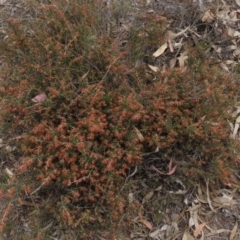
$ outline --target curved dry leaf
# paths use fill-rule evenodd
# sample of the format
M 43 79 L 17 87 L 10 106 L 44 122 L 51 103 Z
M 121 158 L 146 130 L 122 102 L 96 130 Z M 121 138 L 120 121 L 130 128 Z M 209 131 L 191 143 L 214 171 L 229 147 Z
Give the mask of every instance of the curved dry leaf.
M 148 64 L 149 67 L 152 71 L 157 72 L 160 70 L 158 67 L 154 66 Z
M 162 175 L 171 175 L 176 171 L 177 165 L 175 166 L 171 169 L 168 170 L 170 171 L 166 173 L 159 171 L 156 167 L 155 168 L 152 164 L 151 169 Z
M 240 32 L 235 30 L 235 29 L 229 27 L 227 31 L 228 36 L 235 38 L 233 37 L 239 37 L 240 33 Z
M 171 175 L 176 171 L 177 165 L 175 166 L 167 173 L 165 174 L 167 175 Z
M 160 186 L 154 189 L 154 191 L 161 191 L 162 189 L 162 185 L 160 185 Z
M 211 210 L 216 213 L 216 211 L 213 207 L 212 205 L 212 201 L 210 200 L 209 187 L 209 179 L 207 179 L 206 182 L 206 192 L 208 204 Z
M 220 63 L 220 67 L 224 70 L 228 72 L 229 70 L 229 69 L 224 63 Z
M 153 57 L 158 57 L 164 53 L 168 46 L 167 42 L 166 44 L 165 42 L 157 51 L 153 53 Z

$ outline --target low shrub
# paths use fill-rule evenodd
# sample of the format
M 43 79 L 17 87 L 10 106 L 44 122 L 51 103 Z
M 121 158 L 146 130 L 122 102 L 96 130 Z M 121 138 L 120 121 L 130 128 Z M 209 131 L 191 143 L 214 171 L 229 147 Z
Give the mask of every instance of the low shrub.
M 220 73 L 218 69 L 208 65 L 207 61 L 199 62 L 197 53 L 192 52 L 187 70 L 177 69 L 155 74 L 153 80 L 144 62 L 137 68 L 133 68 L 137 57 L 130 54 L 140 55 L 139 49 L 142 38 L 150 40 L 144 47 L 144 56 L 151 60 L 152 42 L 156 33 L 159 38 L 158 28 L 160 23 L 151 24 L 150 35 L 133 33 L 124 49 L 121 45 L 121 39 L 117 39 L 106 32 L 103 26 L 105 22 L 100 13 L 105 11 L 101 2 L 89 1 L 84 2 L 62 0 L 39 6 L 37 20 L 25 27 L 15 19 L 9 19 L 9 35 L 1 47 L 4 57 L 4 68 L 1 74 L 1 120 L 2 132 L 13 138 L 8 142 L 17 147 L 16 176 L 10 180 L 12 185 L 18 181 L 22 183 L 17 190 L 17 195 L 15 188 L 6 189 L 12 202 L 22 206 L 26 200 L 31 199 L 41 211 L 33 213 L 42 220 L 51 217 L 61 225 L 77 229 L 79 239 L 89 238 L 100 229 L 107 229 L 114 234 L 119 224 L 126 226 L 130 223 L 131 215 L 141 211 L 141 204 L 129 203 L 124 189 L 126 175 L 137 165 L 142 165 L 143 153 L 158 150 L 159 156 L 167 156 L 175 161 L 178 166 L 176 174 L 186 177 L 191 177 L 192 185 L 203 177 L 215 180 L 229 181 L 231 168 L 236 162 L 235 143 L 229 140 L 228 116 L 227 109 L 235 104 L 238 83 L 231 80 L 230 75 Z M 7 221 L 7 214 L 2 214 L 2 228 Z M 136 37 L 140 38 L 139 42 L 132 42 Z M 156 168 L 161 162 L 154 162 Z M 128 221 L 120 221 L 124 216 Z

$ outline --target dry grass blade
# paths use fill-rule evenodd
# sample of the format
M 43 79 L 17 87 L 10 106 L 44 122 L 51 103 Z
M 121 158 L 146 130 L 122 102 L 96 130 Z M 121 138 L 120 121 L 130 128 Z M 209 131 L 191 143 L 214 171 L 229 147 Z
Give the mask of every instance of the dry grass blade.
M 134 129 L 138 137 L 140 142 L 144 142 L 144 137 L 140 131 L 134 126 Z
M 205 235 L 205 237 L 209 237 L 223 233 L 227 233 L 232 232 L 230 230 L 226 229 L 219 229 L 215 230 L 211 229 L 211 232 Z
M 204 195 L 202 190 L 200 184 L 198 184 L 198 187 L 196 196 L 198 200 L 202 203 L 208 203 L 206 197 L 206 195 Z
M 233 240 L 236 235 L 236 234 L 238 227 L 238 222 L 237 220 L 233 228 L 229 237 L 229 240 Z

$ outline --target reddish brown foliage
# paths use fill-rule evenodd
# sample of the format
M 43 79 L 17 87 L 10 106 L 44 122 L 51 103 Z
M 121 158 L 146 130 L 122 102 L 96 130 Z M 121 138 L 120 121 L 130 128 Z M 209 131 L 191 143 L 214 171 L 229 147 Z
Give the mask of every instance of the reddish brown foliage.
M 185 167 L 179 167 L 177 171 L 180 175 L 191 176 L 193 181 L 203 177 L 227 180 L 229 176 L 229 166 L 235 164 L 235 153 L 231 146 L 226 118 L 226 111 L 233 103 L 237 83 L 232 81 L 228 75 L 222 77 L 216 69 L 208 67 L 207 63 L 198 63 L 196 54 L 190 59 L 193 63 L 185 73 L 178 70 L 165 72 L 155 76 L 155 81 L 151 80 L 144 64 L 139 68 L 133 68 L 133 60 L 139 57 L 139 47 L 145 39 L 149 39 L 145 46 L 146 50 L 151 51 L 151 47 L 159 37 L 159 22 L 152 23 L 150 36 L 141 35 L 143 30 L 131 36 L 129 44 L 124 52 L 119 46 L 120 40 L 96 30 L 101 21 L 95 5 L 71 3 L 66 12 L 64 9 L 65 1 L 55 1 L 55 5 L 43 5 L 39 10 L 37 25 L 33 24 L 34 34 L 26 34 L 20 23 L 13 19 L 8 19 L 12 32 L 2 48 L 5 55 L 7 67 L 2 74 L 2 83 L 0 91 L 6 101 L 1 105 L 2 113 L 1 122 L 7 131 L 22 136 L 16 144 L 22 156 L 18 169 L 19 177 L 29 175 L 26 183 L 22 185 L 22 191 L 28 196 L 40 196 L 49 200 L 40 202 L 42 209 L 48 209 L 55 218 L 73 227 L 80 227 L 82 232 L 94 222 L 106 227 L 103 222 L 107 217 L 113 230 L 125 210 L 138 211 L 122 197 L 118 194 L 130 169 L 142 163 L 142 153 L 153 151 L 158 147 L 160 155 L 168 155 L 180 163 L 183 159 L 190 164 Z M 40 93 L 45 93 L 47 97 L 42 103 L 34 103 L 30 100 Z M 100 206 L 107 206 L 106 212 L 97 210 Z M 9 189 L 8 196 L 12 197 L 15 189 Z M 143 135 L 144 140 L 139 138 L 136 129 Z M 11 81 L 3 80 L 7 76 Z M 99 34 L 98 40 L 94 34 Z

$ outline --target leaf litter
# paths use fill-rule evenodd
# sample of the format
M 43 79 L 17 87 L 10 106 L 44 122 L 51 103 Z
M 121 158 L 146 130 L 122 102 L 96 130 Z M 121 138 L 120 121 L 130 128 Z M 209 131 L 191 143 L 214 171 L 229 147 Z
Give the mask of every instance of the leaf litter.
M 205 179 L 204 183 L 199 183 L 188 199 L 189 189 L 185 189 L 183 186 L 179 190 L 166 192 L 162 185 L 160 191 L 161 195 L 158 199 L 159 202 L 166 198 L 166 194 L 173 194 L 179 191 L 184 194 L 184 199 L 179 198 L 178 207 L 166 208 L 165 211 L 159 211 L 164 216 L 161 223 L 152 221 L 150 230 L 148 226 L 149 234 L 146 233 L 142 239 L 179 239 L 183 240 L 204 239 L 226 239 L 234 240 L 240 238 L 240 233 L 238 227 L 238 221 L 240 197 L 237 189 L 240 185 L 240 177 L 236 174 L 231 178 L 235 179 L 235 185 L 229 185 L 228 188 L 223 188 L 215 183 L 210 182 L 209 179 Z M 151 70 L 155 73 L 163 71 L 167 68 L 185 68 L 189 53 L 188 48 L 188 42 L 190 38 L 194 39 L 196 45 L 206 40 L 207 45 L 204 51 L 205 57 L 209 57 L 213 62 L 217 63 L 222 70 L 228 72 L 233 71 L 239 62 L 240 51 L 238 45 L 240 38 L 240 32 L 237 30 L 240 22 L 240 9 L 229 5 L 229 2 L 222 1 L 222 5 L 206 8 L 199 20 L 205 24 L 206 28 L 204 32 L 200 32 L 192 25 L 176 33 L 172 31 L 167 31 L 166 40 L 152 55 L 157 59 L 156 63 L 162 63 L 154 65 L 148 65 Z M 228 119 L 230 132 L 231 131 L 229 138 L 240 139 L 240 134 L 239 130 L 240 122 L 240 106 L 234 106 L 230 112 L 232 115 L 232 119 Z M 150 189 L 149 191 L 143 198 L 142 204 L 154 203 L 155 191 Z M 174 167 L 169 167 L 167 172 L 162 172 L 153 165 L 151 165 L 152 170 L 161 175 L 174 175 L 175 171 Z M 215 39 L 214 44 L 208 40 L 209 35 Z M 175 219 L 171 217 L 173 212 L 179 217 Z M 208 33 L 209 26 L 213 31 Z M 208 124 L 217 125 L 217 122 Z M 136 235 L 133 239 L 138 239 Z M 210 51 L 213 51 L 210 56 Z

